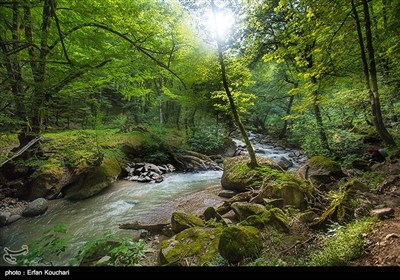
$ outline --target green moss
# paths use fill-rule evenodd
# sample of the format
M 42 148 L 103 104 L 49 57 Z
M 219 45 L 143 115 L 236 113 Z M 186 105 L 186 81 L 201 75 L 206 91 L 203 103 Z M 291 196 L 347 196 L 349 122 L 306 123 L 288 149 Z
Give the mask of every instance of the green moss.
M 203 265 L 209 262 L 218 256 L 218 246 L 222 230 L 221 228 L 192 227 L 179 233 L 172 238 L 168 240 L 163 241 L 161 245 L 160 256 L 160 265 Z
M 257 228 L 249 226 L 232 226 L 224 229 L 221 235 L 219 244 L 218 249 L 221 256 L 229 262 L 236 263 L 241 261 L 247 258 L 252 258 L 256 257 L 260 252 L 262 248 L 262 244 L 260 232 Z
M 274 169 L 272 170 L 283 171 L 277 164 L 270 160 L 263 157 L 257 157 L 258 162 L 261 167 L 252 169 L 248 166 L 250 159 L 245 156 L 241 156 L 237 157 L 231 158 L 226 158 L 224 162 L 224 172 L 221 181 L 222 188 L 234 190 L 243 191 L 250 188 L 255 188 L 260 186 L 263 180 L 264 176 L 264 169 L 267 170 Z
M 263 229 L 265 226 L 265 220 L 259 215 L 253 215 L 248 217 L 243 221 L 239 223 L 239 225 L 244 226 L 251 226 L 259 229 Z M 265 212 L 269 214 L 269 211 L 265 211 Z
M 335 234 L 326 238 L 321 247 L 311 254 L 307 265 L 314 266 L 341 266 L 348 265 L 349 261 L 361 256 L 364 252 L 364 248 L 365 244 L 363 235 L 371 230 L 373 225 L 376 221 L 370 217 L 362 220 L 355 221 L 345 227 L 340 228 L 335 231 Z
M 240 225 L 247 226 L 252 226 L 257 228 L 260 229 L 264 228 L 266 226 L 271 226 L 280 231 L 285 232 L 289 232 L 288 222 L 289 224 L 289 222 L 287 217 L 283 211 L 281 209 L 277 208 L 273 208 L 273 209 L 268 210 L 256 215 L 249 216 L 249 217 L 240 223 Z
M 236 215 L 238 216 L 239 220 L 245 220 L 247 217 L 263 213 L 266 209 L 265 207 L 259 204 L 250 203 L 244 202 L 236 202 L 231 205 L 231 206 Z
M 171 222 L 172 230 L 176 233 L 178 233 L 184 230 L 189 228 L 198 226 L 199 227 L 204 227 L 205 225 L 203 221 L 199 218 L 195 216 L 189 215 L 185 213 L 179 212 L 174 212 L 171 217 Z
M 121 167 L 117 159 L 110 159 L 104 161 L 101 165 L 94 170 L 87 173 L 81 174 L 78 178 L 69 188 L 65 190 L 66 194 L 66 198 L 73 200 L 79 200 L 87 198 L 92 196 L 98 193 L 105 188 L 108 187 L 111 182 L 118 177 L 121 172 Z
M 325 224 L 329 221 L 335 221 L 341 224 L 343 224 L 350 220 L 353 216 L 354 209 L 358 206 L 356 190 L 365 190 L 366 186 L 357 180 L 356 179 L 352 179 L 347 182 L 340 185 L 338 190 L 329 192 L 327 197 L 330 202 L 329 206 L 326 209 L 322 214 L 319 219 L 312 223 L 311 222 L 311 226 L 319 227 Z
M 336 171 L 341 170 L 341 168 L 339 164 L 332 160 L 324 157 L 322 156 L 314 156 L 308 160 L 308 164 L 311 166 L 312 166 L 317 169 L 321 168 L 327 170 L 331 172 L 335 172 Z

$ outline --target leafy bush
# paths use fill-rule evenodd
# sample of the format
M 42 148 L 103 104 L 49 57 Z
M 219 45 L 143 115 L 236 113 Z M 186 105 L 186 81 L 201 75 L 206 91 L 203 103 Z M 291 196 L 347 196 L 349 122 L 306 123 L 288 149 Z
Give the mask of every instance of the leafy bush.
M 43 265 L 48 266 L 53 266 L 55 261 L 61 263 L 63 259 L 69 258 L 69 265 L 74 266 L 85 264 L 86 265 L 95 265 L 100 258 L 108 255 L 108 259 L 101 265 L 118 266 L 129 266 L 136 265 L 144 255 L 146 248 L 146 244 L 142 241 L 134 242 L 129 238 L 116 238 L 113 234 L 108 233 L 87 242 L 77 250 L 78 252 L 72 259 L 70 250 L 74 238 L 67 235 L 67 226 L 60 224 L 55 226 L 49 231 L 44 234 L 42 238 L 28 245 L 29 251 L 27 255 L 19 256 L 17 260 L 18 265 L 33 266 Z
M 201 153 L 206 154 L 215 154 L 219 152 L 223 147 L 224 143 L 224 139 L 221 134 L 217 134 L 211 129 L 209 130 L 204 130 L 198 131 L 195 135 L 190 137 L 187 141 L 190 150 Z
M 17 260 L 18 265 L 34 266 L 41 265 L 54 265 L 53 263 L 54 259 L 58 257 L 62 254 L 66 252 L 68 246 L 73 238 L 66 235 L 67 229 L 66 225 L 58 224 L 44 234 L 42 238 L 34 242 L 28 246 L 29 250 L 28 254 L 24 256 L 19 256 Z
M 314 266 L 340 266 L 347 265 L 349 261 L 361 256 L 364 252 L 364 239 L 363 234 L 371 230 L 375 220 L 371 218 L 365 218 L 354 222 L 353 222 L 343 227 L 336 224 L 333 225 L 328 232 L 329 233 L 323 243 L 322 250 L 318 250 L 311 254 L 307 265 Z
M 129 266 L 136 265 L 144 255 L 146 247 L 145 243 L 143 241 L 133 242 L 130 238 L 124 237 L 126 238 L 116 239 L 111 233 L 107 233 L 93 240 L 89 241 L 79 249 L 78 254 L 70 261 L 70 265 L 95 265 L 98 259 L 104 256 L 108 256 L 108 260 L 101 265 L 118 266 Z

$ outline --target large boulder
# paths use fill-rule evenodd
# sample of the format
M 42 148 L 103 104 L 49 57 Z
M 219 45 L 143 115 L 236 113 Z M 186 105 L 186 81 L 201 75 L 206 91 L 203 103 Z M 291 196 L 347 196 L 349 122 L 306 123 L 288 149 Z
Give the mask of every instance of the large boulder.
M 285 157 L 284 156 L 280 156 L 277 158 L 273 160 L 282 168 L 282 169 L 287 170 L 291 167 L 293 166 L 293 162 Z
M 82 174 L 69 186 L 64 190 L 65 198 L 72 200 L 80 200 L 88 198 L 95 195 L 101 191 L 109 186 L 111 182 L 117 178 L 121 172 L 121 167 L 117 159 L 110 159 L 103 162 L 100 166 L 89 172 Z
M 223 258 L 229 262 L 233 263 L 237 263 L 247 258 L 253 258 L 257 256 L 260 252 L 262 248 L 262 242 L 260 232 L 257 228 L 250 226 L 242 226 L 239 225 L 235 226 L 228 227 L 223 230 L 219 241 L 218 250 L 220 254 Z
M 11 213 L 9 212 L 0 212 L 0 227 L 3 226 L 5 226 L 8 222 L 9 218 L 11 217 Z
M 213 219 L 217 222 L 221 223 L 222 225 L 226 225 L 226 223 L 225 221 L 220 214 L 216 211 L 214 207 L 208 207 L 204 212 L 203 214 L 204 218 L 205 221 L 209 221 Z
M 45 213 L 48 208 L 48 202 L 46 199 L 42 198 L 39 198 L 29 203 L 22 213 L 22 216 L 29 217 L 31 217 L 39 215 Z
M 299 179 L 288 173 L 282 173 L 277 176 L 273 178 L 269 177 L 265 178 L 262 185 L 261 191 L 257 197 L 258 203 L 263 199 L 271 200 L 269 199 L 278 199 L 282 201 L 282 205 L 289 205 L 297 208 L 302 210 L 306 208 L 307 204 L 307 197 L 309 197 L 312 191 L 312 187 L 310 186 L 309 182 Z
M 222 229 L 220 228 L 192 227 L 181 232 L 169 239 L 162 242 L 159 256 L 160 256 L 160 265 L 173 265 L 177 266 L 180 265 L 185 266 L 189 265 L 193 266 L 198 265 L 205 265 L 212 259 L 218 255 L 218 246 Z
M 185 213 L 179 212 L 174 212 L 171 217 L 171 225 L 173 232 L 178 233 L 186 229 L 197 226 L 201 227 L 205 226 L 204 222 L 199 218 L 195 216 L 189 215 Z
M 265 211 L 260 214 L 250 216 L 240 223 L 240 225 L 247 226 L 252 226 L 261 229 L 265 227 L 266 226 L 271 226 L 280 231 L 285 232 L 289 232 L 289 222 L 288 218 L 282 210 L 278 208 L 274 208 Z
M 232 158 L 226 158 L 224 161 L 224 169 L 221 181 L 222 188 L 242 192 L 247 190 L 251 188 L 256 188 L 260 186 L 264 177 L 263 173 L 261 169 L 252 169 L 247 165 L 250 161 L 249 157 L 245 156 L 239 156 Z M 266 167 L 270 168 L 274 170 L 282 171 L 281 167 L 273 161 L 261 156 L 257 156 L 258 164 L 262 167 Z
M 223 147 L 221 153 L 223 157 L 232 157 L 234 156 L 236 152 L 238 147 L 237 147 L 236 143 L 231 139 L 233 138 L 226 138 L 224 142 Z
M 42 167 L 38 176 L 34 180 L 31 185 L 29 200 L 34 200 L 38 198 L 43 197 L 49 199 L 55 198 L 61 191 L 64 186 L 62 181 L 63 177 L 67 172 L 67 170 L 50 161 L 49 163 Z
M 237 216 L 240 221 L 244 220 L 248 217 L 250 216 L 259 214 L 264 212 L 266 209 L 263 205 L 251 203 L 243 202 L 236 202 L 231 205 L 231 206 L 233 210 Z
M 331 183 L 336 181 L 346 176 L 343 172 L 339 164 L 332 160 L 321 156 L 317 156 L 310 158 L 305 166 L 299 169 L 297 173 L 299 177 L 303 179 L 308 180 L 314 184 L 314 185 L 319 186 Z

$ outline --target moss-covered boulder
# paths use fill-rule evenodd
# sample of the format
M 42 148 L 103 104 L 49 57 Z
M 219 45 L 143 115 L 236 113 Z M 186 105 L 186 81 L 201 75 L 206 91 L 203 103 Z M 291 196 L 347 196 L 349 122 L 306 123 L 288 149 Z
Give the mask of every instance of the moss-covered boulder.
M 254 215 L 250 216 L 240 223 L 240 225 L 247 226 L 252 226 L 261 229 L 265 227 L 266 226 L 271 226 L 280 231 L 287 232 L 289 232 L 289 225 L 288 227 L 289 222 L 287 217 L 283 211 L 281 209 L 277 208 L 273 208 L 271 209 L 263 212 L 257 215 Z
M 185 213 L 179 212 L 174 212 L 171 217 L 171 225 L 173 232 L 178 233 L 184 230 L 189 228 L 198 226 L 199 227 L 204 227 L 205 225 L 203 221 L 199 218 L 195 216 L 189 215 Z
M 159 257 L 160 255 L 160 264 L 163 265 L 188 266 L 205 265 L 212 259 L 218 255 L 218 245 L 220 240 L 220 236 L 222 232 L 222 228 L 191 227 L 179 233 L 171 238 L 162 242 Z
M 221 256 L 227 261 L 232 263 L 236 263 L 248 258 L 251 259 L 256 257 L 260 252 L 262 248 L 262 242 L 260 232 L 257 228 L 250 226 L 244 226 L 238 225 L 234 226 L 228 227 L 223 230 L 219 241 L 218 250 Z
M 298 173 L 301 177 L 304 177 L 304 179 L 309 180 L 314 184 L 318 186 L 328 184 L 340 179 L 346 176 L 343 172 L 339 164 L 332 160 L 321 156 L 317 156 L 310 158 L 307 162 L 306 166 L 299 170 Z
M 30 186 L 30 191 L 29 200 L 34 200 L 38 198 L 43 197 L 47 199 L 52 199 L 56 197 L 60 193 L 62 189 L 68 181 L 66 180 L 62 180 L 65 174 L 68 174 L 68 170 L 62 167 L 56 162 L 49 160 L 49 162 L 41 167 L 40 169 L 33 174 L 35 178 Z
M 251 188 L 255 188 L 260 186 L 262 182 L 264 176 L 262 171 L 260 168 L 256 169 L 252 169 L 247 165 L 250 161 L 249 157 L 245 156 L 240 156 L 232 158 L 226 158 L 224 161 L 224 171 L 222 176 L 221 181 L 222 188 L 242 192 L 247 190 Z M 264 157 L 257 156 L 257 160 L 260 166 L 282 171 L 281 167 L 271 160 Z
M 320 217 L 311 222 L 310 225 L 315 228 L 323 227 L 329 222 L 334 221 L 343 224 L 349 221 L 354 218 L 354 212 L 358 204 L 357 202 L 358 198 L 358 193 L 364 191 L 368 188 L 356 179 L 353 179 L 341 184 L 338 189 L 330 192 L 328 197 L 330 198 L 329 204 L 320 216 Z
M 80 200 L 88 198 L 95 195 L 101 191 L 109 186 L 111 182 L 117 178 L 121 172 L 121 167 L 117 159 L 110 159 L 104 161 L 100 166 L 91 171 L 89 171 L 78 176 L 78 179 L 69 186 L 64 190 L 65 196 L 67 199 L 74 200 Z
M 288 173 L 283 173 L 272 179 L 270 177 L 266 177 L 263 182 L 262 186 L 262 190 L 261 194 L 263 199 L 281 199 L 282 205 L 289 205 L 295 207 L 299 209 L 305 209 L 307 205 L 307 198 L 312 194 L 312 188 L 309 182 L 296 178 L 292 175 Z M 276 203 L 280 203 L 277 200 Z
M 266 209 L 263 205 L 253 203 L 243 202 L 236 202 L 231 205 L 231 207 L 237 216 L 240 221 L 245 220 L 247 217 L 263 213 Z
M 222 217 L 216 210 L 214 207 L 208 207 L 204 212 L 203 214 L 204 218 L 205 221 L 209 221 L 213 219 L 217 222 L 221 223 L 221 224 L 226 226 L 226 222 L 225 221 Z

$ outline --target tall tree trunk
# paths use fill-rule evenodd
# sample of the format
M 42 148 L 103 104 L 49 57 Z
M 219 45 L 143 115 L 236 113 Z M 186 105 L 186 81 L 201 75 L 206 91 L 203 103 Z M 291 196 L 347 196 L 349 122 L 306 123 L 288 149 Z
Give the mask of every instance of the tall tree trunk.
M 289 122 L 286 118 L 284 121 L 284 124 L 279 134 L 279 139 L 281 139 L 285 138 L 287 131 L 287 129 Z M 293 103 L 294 99 L 294 95 L 291 95 L 289 99 L 288 105 L 286 111 L 286 116 L 289 116 L 291 112 L 291 110 Z
M 365 80 L 365 87 L 369 94 L 371 108 L 374 126 L 376 131 L 382 140 L 387 144 L 391 146 L 395 146 L 395 142 L 393 138 L 387 130 L 384 124 L 381 109 L 379 93 L 378 88 L 376 67 L 374 51 L 372 40 L 371 23 L 369 13 L 368 2 L 367 0 L 363 0 L 364 20 L 366 35 L 365 39 L 366 41 L 366 47 L 364 44 L 364 38 L 362 32 L 360 19 L 358 15 L 358 12 L 353 0 L 351 1 L 352 7 L 352 12 L 355 20 L 361 57 L 363 65 L 363 69 Z M 368 52 L 368 59 L 367 56 L 366 52 Z M 369 66 L 368 64 L 368 60 L 369 58 Z
M 246 131 L 238 113 L 233 97 L 230 90 L 227 78 L 222 49 L 222 44 L 220 40 L 220 37 L 218 33 L 218 27 L 215 31 L 216 33 L 216 39 L 218 51 L 219 61 L 221 71 L 221 75 L 224 88 L 229 101 L 230 106 L 233 116 L 234 120 L 240 131 L 246 145 L 246 147 L 250 157 L 250 162 L 248 165 L 249 167 L 254 168 L 258 166 L 258 165 L 255 153 Z M 211 3 L 214 21 L 215 25 L 217 25 L 216 14 L 216 7 L 214 1 L 212 0 Z

